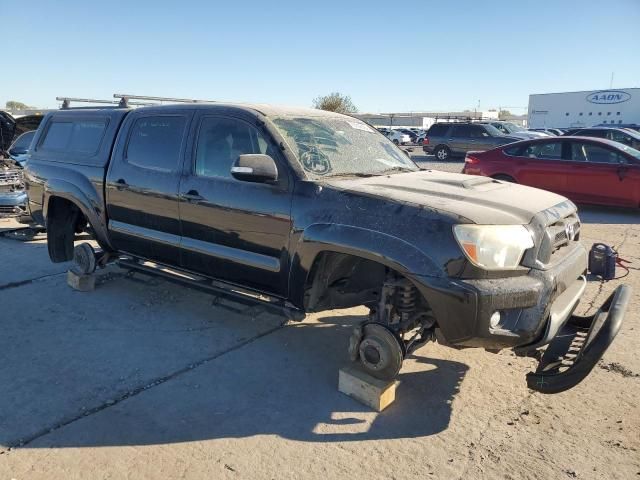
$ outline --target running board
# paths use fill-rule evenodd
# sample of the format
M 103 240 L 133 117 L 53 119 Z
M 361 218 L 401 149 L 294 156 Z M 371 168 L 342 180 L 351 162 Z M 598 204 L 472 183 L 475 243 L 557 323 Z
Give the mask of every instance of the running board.
M 249 290 L 238 286 L 215 280 L 183 270 L 144 260 L 125 258 L 120 258 L 116 262 L 119 267 L 132 271 L 136 271 L 164 278 L 175 283 L 206 292 L 224 296 L 244 305 L 252 306 L 257 303 L 276 314 L 283 315 L 289 320 L 300 321 L 304 319 L 306 315 L 303 311 L 297 308 L 280 298 Z

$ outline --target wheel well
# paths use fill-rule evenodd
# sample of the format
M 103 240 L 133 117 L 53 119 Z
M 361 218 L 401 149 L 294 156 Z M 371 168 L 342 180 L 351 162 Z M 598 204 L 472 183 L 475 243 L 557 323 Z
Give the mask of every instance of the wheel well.
M 310 312 L 372 304 L 376 302 L 386 275 L 387 268 L 383 265 L 374 261 L 353 255 L 334 252 L 321 252 L 315 258 L 305 284 L 304 303 L 305 310 Z
M 73 259 L 73 251 L 75 234 L 84 230 L 87 224 L 87 219 L 80 209 L 72 201 L 59 197 L 53 197 L 48 200 L 46 221 L 47 231 L 47 242 L 50 259 L 55 263 L 67 261 Z

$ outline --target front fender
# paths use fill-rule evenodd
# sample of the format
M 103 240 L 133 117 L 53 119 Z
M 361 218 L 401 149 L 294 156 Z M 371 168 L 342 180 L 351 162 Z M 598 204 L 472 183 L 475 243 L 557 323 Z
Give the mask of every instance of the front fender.
M 79 185 L 60 179 L 48 179 L 44 185 L 43 192 L 43 217 L 46 222 L 51 197 L 62 198 L 71 202 L 84 214 L 91 226 L 100 245 L 104 247 L 112 248 L 109 241 L 109 237 L 104 218 L 104 210 L 103 199 L 96 191 L 92 184 L 87 180 L 89 186 L 83 189 Z
M 428 256 L 413 245 L 397 237 L 369 229 L 340 224 L 314 224 L 295 234 L 291 245 L 294 250 L 289 278 L 290 292 L 290 299 L 293 304 L 300 308 L 304 307 L 304 292 L 311 269 L 316 258 L 321 252 L 334 252 L 352 255 L 374 261 L 388 267 L 409 278 L 419 275 L 439 277 L 443 275 L 442 269 Z

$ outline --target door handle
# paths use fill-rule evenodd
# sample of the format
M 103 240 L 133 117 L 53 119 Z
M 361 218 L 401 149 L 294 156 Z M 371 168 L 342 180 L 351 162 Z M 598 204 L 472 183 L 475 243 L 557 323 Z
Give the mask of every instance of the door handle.
M 116 187 L 117 190 L 121 191 L 129 187 L 128 186 L 127 182 L 123 179 L 121 178 L 115 181 Z
M 626 176 L 627 168 L 625 167 L 619 167 L 617 170 L 618 178 L 619 176 L 620 181 L 623 181 Z
M 196 190 L 189 190 L 187 193 L 182 195 L 183 199 L 190 203 L 196 203 L 199 201 L 205 200 L 205 198 L 200 195 L 199 194 Z

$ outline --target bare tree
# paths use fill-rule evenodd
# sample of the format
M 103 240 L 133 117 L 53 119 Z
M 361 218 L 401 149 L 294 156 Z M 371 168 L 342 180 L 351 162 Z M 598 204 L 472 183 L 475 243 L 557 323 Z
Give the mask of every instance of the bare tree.
M 343 95 L 338 92 L 334 92 L 327 95 L 316 97 L 313 101 L 313 107 L 319 109 L 346 114 L 353 113 L 357 113 L 358 110 L 348 95 Z
M 499 121 L 500 120 L 504 120 L 514 115 L 509 111 L 507 110 L 500 110 L 498 114 Z

